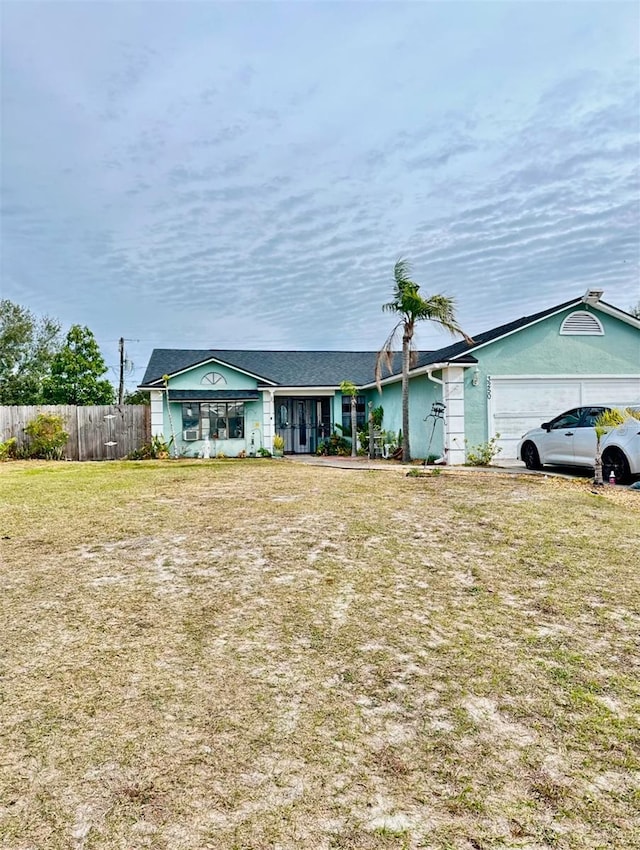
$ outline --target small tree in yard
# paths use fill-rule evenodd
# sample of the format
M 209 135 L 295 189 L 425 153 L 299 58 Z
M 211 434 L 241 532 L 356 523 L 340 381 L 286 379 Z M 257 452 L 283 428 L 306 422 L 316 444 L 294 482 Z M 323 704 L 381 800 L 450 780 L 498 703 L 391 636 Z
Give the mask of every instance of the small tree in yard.
M 44 385 L 44 398 L 47 403 L 77 405 L 95 405 L 112 404 L 114 400 L 114 390 L 112 384 L 101 377 L 108 371 L 95 338 L 89 328 L 73 325 L 70 329 L 61 350 L 54 356 L 51 366 L 51 373 Z
M 340 387 L 342 394 L 350 397 L 351 436 L 352 445 L 351 448 L 351 457 L 357 457 L 357 415 L 356 398 L 359 392 L 359 388 L 350 381 L 345 380 L 341 382 Z

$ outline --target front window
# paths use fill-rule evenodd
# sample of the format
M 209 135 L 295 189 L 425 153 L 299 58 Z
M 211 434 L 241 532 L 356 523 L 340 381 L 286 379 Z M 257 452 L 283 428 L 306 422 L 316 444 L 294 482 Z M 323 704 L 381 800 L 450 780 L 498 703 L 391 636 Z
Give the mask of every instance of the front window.
M 218 402 L 216 403 L 183 403 L 182 408 L 183 429 L 198 429 L 200 438 L 204 440 L 207 436 L 214 440 L 243 439 L 245 431 L 244 418 L 244 402 Z
M 342 399 L 342 426 L 346 434 L 351 434 L 351 397 L 343 394 Z M 357 430 L 364 430 L 366 421 L 366 405 L 364 396 L 357 395 L 356 400 Z

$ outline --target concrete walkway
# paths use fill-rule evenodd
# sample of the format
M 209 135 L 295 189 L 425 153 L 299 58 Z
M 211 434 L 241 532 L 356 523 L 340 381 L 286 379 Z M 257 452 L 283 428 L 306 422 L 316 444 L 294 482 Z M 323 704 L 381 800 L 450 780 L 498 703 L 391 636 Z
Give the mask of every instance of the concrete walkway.
M 429 465 L 425 467 L 420 463 L 413 463 L 407 464 L 391 460 L 376 459 L 371 461 L 366 457 L 352 457 L 305 455 L 287 455 L 284 461 L 326 467 L 356 470 L 382 470 L 399 472 L 406 474 L 410 469 L 442 470 L 448 473 L 467 472 L 538 475 L 559 474 L 568 477 L 573 477 L 564 473 L 551 473 L 547 470 L 540 471 L 528 470 L 522 462 L 515 460 L 496 461 L 493 465 L 486 467 Z

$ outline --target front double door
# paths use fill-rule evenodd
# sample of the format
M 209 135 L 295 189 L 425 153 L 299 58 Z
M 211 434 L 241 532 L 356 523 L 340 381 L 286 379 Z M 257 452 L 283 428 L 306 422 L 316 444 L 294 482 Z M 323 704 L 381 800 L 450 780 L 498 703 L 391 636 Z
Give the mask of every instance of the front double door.
M 330 430 L 330 398 L 306 398 L 284 397 L 276 399 L 276 432 L 284 438 L 284 453 L 315 453 L 320 440 L 325 436 L 329 436 Z

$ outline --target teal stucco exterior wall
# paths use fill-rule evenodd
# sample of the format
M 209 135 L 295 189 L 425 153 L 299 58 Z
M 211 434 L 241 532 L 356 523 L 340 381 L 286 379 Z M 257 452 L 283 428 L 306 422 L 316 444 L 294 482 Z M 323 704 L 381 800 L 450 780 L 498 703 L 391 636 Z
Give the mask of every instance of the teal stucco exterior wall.
M 442 400 L 442 387 L 423 374 L 409 379 L 409 412 L 411 453 L 414 458 L 426 458 L 433 422 L 424 420 L 430 413 L 433 402 Z M 383 430 L 397 432 L 402 429 L 402 398 L 401 381 L 383 385 L 381 395 L 376 391 L 372 392 L 369 398 L 375 407 L 382 404 L 384 411 Z M 442 455 L 444 444 L 443 424 L 441 420 L 436 423 L 429 454 Z M 434 373 L 436 377 L 441 377 L 439 373 Z
M 257 388 L 257 379 L 217 363 L 207 363 L 170 378 L 169 389 L 197 390 L 208 389 L 240 390 Z M 245 402 L 245 438 L 211 441 L 211 455 L 221 452 L 228 456 L 235 456 L 242 451 L 251 452 L 251 439 L 253 435 L 253 446 L 255 450 L 264 445 L 263 430 L 263 417 L 262 400 Z M 179 453 L 188 456 L 198 456 L 204 445 L 204 440 L 183 441 L 182 402 L 170 402 L 171 418 L 167 406 L 166 396 L 164 396 L 163 409 L 164 434 L 167 439 L 171 436 L 173 423 L 173 432 Z M 214 371 L 222 375 L 227 383 L 219 383 L 214 386 L 202 384 L 202 378 L 208 373 Z
M 616 318 L 597 310 L 592 311 L 602 324 L 604 336 L 560 335 L 562 321 L 571 313 L 580 308 L 573 307 L 472 352 L 478 360 L 478 386 L 472 386 L 474 367 L 465 370 L 465 431 L 469 445 L 477 445 L 488 440 L 487 393 L 487 376 L 566 376 L 629 375 L 640 374 L 640 330 Z

